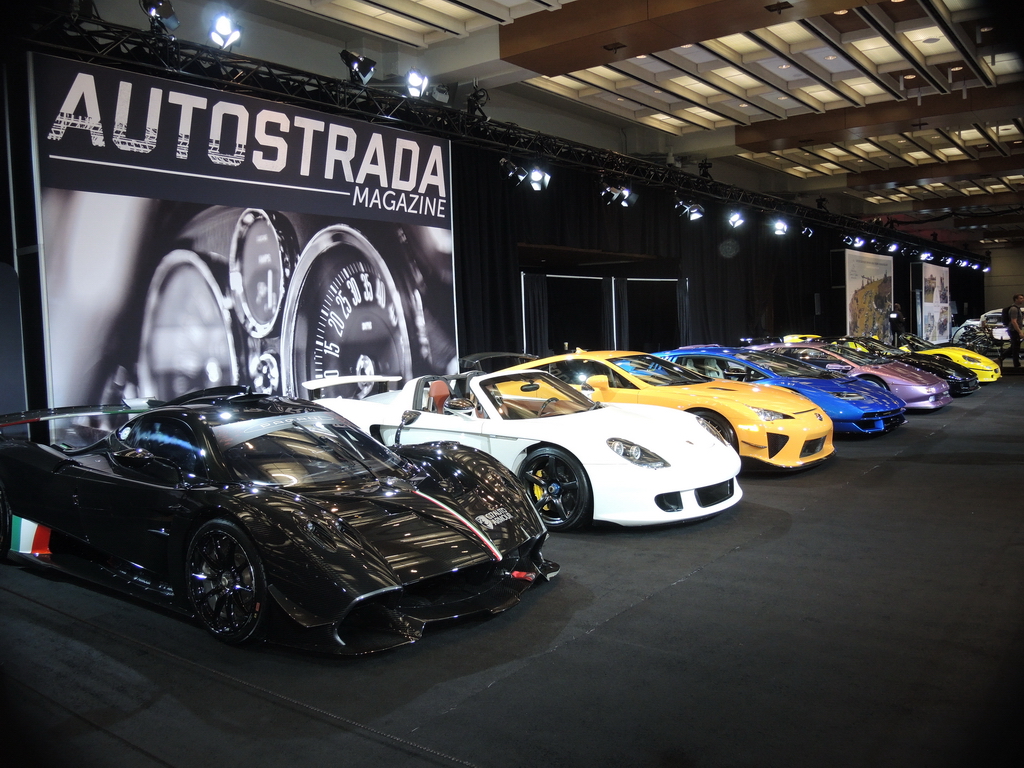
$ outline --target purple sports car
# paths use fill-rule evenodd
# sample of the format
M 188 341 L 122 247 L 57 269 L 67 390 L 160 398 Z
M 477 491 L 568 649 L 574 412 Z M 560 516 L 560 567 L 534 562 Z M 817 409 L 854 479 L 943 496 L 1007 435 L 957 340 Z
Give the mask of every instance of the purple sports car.
M 887 389 L 905 401 L 908 409 L 938 409 L 951 402 L 948 384 L 938 377 L 908 365 L 854 349 L 836 347 L 826 343 L 807 341 L 808 342 L 764 344 L 752 347 L 806 362 L 821 368 L 841 373 L 874 383 Z

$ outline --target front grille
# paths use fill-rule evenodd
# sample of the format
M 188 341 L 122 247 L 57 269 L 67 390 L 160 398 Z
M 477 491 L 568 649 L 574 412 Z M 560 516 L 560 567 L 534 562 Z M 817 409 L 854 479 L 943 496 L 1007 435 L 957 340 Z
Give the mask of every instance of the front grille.
M 769 433 L 767 436 L 769 457 L 774 458 L 785 446 L 789 440 L 788 436 L 775 433 Z
M 664 511 L 672 513 L 683 511 L 683 504 L 680 491 L 656 495 L 655 500 L 656 505 Z
M 702 507 L 707 507 L 715 505 L 732 497 L 734 492 L 733 485 L 733 478 L 729 480 L 716 484 L 696 489 L 695 493 L 698 503 Z
M 800 458 L 804 458 L 816 454 L 822 450 L 826 437 L 822 437 L 817 439 L 805 442 L 800 453 Z

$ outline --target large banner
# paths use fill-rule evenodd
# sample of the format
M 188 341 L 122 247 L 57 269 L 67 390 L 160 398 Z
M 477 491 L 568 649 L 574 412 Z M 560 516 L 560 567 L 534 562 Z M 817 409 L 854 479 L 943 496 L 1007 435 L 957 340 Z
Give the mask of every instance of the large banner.
M 892 281 L 893 257 L 872 254 L 847 249 L 845 253 L 846 271 L 847 335 L 874 337 L 887 342 L 892 339 L 889 319 L 893 298 Z
M 951 324 L 949 286 L 949 271 L 948 267 L 925 263 L 921 265 L 922 275 L 922 299 L 919 334 L 929 342 L 944 342 L 950 339 Z
M 44 56 L 32 57 L 33 114 L 41 215 L 45 320 L 51 405 L 113 402 L 123 396 L 168 399 L 199 388 L 243 383 L 263 392 L 307 396 L 303 381 L 330 375 L 371 374 L 411 376 L 455 371 L 457 363 L 450 192 L 450 150 L 446 141 L 235 94 Z M 350 385 L 329 394 L 359 395 Z

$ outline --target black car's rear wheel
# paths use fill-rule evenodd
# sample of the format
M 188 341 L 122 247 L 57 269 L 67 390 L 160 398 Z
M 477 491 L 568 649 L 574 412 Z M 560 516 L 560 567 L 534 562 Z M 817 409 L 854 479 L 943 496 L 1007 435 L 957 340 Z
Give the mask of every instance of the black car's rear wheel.
M 187 552 L 186 565 L 188 596 L 196 616 L 208 631 L 223 642 L 235 645 L 260 640 L 265 629 L 268 612 L 266 602 L 267 588 L 261 560 L 251 540 L 239 526 L 226 520 L 211 520 L 200 526 L 191 539 Z
M 547 527 L 555 531 L 565 531 L 585 525 L 589 520 L 592 513 L 592 494 L 589 480 L 583 467 L 570 453 L 554 447 L 543 447 L 530 454 L 519 469 L 519 479 L 526 484 L 535 507 Z

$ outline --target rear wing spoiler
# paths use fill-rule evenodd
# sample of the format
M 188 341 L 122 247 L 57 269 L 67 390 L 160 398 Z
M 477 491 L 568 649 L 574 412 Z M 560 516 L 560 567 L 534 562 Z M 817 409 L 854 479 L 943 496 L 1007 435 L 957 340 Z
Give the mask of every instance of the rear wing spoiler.
M 56 408 L 32 410 L 15 413 L 0 415 L 0 428 L 38 423 L 69 418 L 142 413 L 164 403 L 159 401 L 142 399 L 131 399 L 119 404 L 62 407 Z
M 391 383 L 401 381 L 402 376 L 368 375 L 338 375 L 309 380 L 302 383 L 302 387 L 309 391 L 311 400 L 319 399 L 321 390 L 332 387 L 349 384 L 362 385 L 382 384 L 387 383 L 389 388 Z

